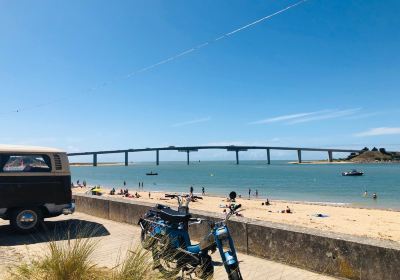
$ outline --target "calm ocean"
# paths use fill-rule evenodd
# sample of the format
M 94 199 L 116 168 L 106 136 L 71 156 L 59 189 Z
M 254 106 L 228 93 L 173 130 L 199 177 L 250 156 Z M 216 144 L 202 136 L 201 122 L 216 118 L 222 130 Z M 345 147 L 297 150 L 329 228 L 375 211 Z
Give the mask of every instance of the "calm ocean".
M 239 166 L 232 162 L 194 162 L 188 166 L 183 162 L 161 162 L 158 167 L 153 163 L 138 163 L 128 166 L 71 167 L 73 182 L 86 180 L 89 185 L 99 184 L 109 187 L 122 188 L 124 179 L 129 189 L 137 189 L 138 182 L 144 182 L 144 189 L 154 191 L 169 191 L 188 192 L 190 185 L 194 187 L 195 192 L 201 192 L 201 187 L 205 186 L 206 192 L 219 195 L 226 195 L 233 190 L 246 196 L 250 187 L 254 193 L 257 188 L 260 196 L 275 199 L 282 199 L 313 202 L 349 203 L 356 206 L 400 209 L 400 164 L 370 164 L 354 165 L 350 164 L 314 165 L 303 165 L 289 164 L 285 161 L 272 161 L 270 165 L 265 164 L 265 161 L 242 161 Z M 342 171 L 354 169 L 365 171 L 365 176 L 357 177 L 344 177 L 340 175 Z M 366 189 L 370 195 L 375 191 L 378 195 L 377 201 L 361 196 Z M 146 172 L 158 172 L 159 176 L 146 176 Z

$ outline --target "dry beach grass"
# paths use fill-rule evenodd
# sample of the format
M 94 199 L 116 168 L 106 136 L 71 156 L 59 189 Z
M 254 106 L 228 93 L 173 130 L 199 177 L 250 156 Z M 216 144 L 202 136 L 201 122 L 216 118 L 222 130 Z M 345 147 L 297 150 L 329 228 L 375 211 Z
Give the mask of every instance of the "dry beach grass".
M 100 239 L 89 238 L 87 233 L 83 237 L 79 237 L 73 240 L 53 241 L 48 242 L 45 251 L 38 255 L 31 256 L 29 260 L 20 263 L 9 268 L 9 279 L 12 280 L 129 280 L 145 280 L 162 279 L 158 272 L 153 270 L 151 257 L 150 254 L 139 246 L 137 246 L 132 250 L 128 250 L 126 256 L 112 268 L 99 266 L 92 258 Z

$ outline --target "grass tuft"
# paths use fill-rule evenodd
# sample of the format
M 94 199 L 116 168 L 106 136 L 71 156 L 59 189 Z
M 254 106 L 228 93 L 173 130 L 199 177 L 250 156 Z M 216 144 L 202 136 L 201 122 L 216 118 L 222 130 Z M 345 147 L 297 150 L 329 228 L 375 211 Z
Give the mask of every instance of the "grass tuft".
M 163 279 L 157 272 L 153 270 L 153 263 L 151 255 L 148 251 L 144 250 L 141 246 L 137 246 L 134 250 L 130 250 L 123 261 L 120 265 L 113 269 L 111 276 L 111 280 L 142 280 Z
M 54 238 L 48 242 L 47 247 L 44 253 L 30 259 L 30 260 L 11 268 L 7 279 L 14 280 L 129 280 L 150 280 L 163 279 L 159 273 L 153 270 L 153 263 L 151 253 L 138 246 L 133 250 L 129 250 L 124 259 L 113 268 L 100 268 L 93 260 L 93 252 L 101 239 L 95 238 L 98 228 L 81 228 L 77 231 L 81 234 L 73 235 L 74 239 L 71 240 L 71 236 L 69 230 L 66 238 L 60 240 L 64 241 L 55 241 L 60 239 Z
M 24 263 L 15 267 L 15 269 L 11 271 L 11 279 L 16 280 L 26 280 L 30 279 L 35 280 L 84 280 L 105 279 L 106 272 L 102 269 L 98 268 L 91 260 L 95 247 L 98 242 L 93 239 L 87 238 L 76 238 L 78 239 L 61 242 L 49 241 L 46 253 L 42 256 L 34 259 L 28 263 Z

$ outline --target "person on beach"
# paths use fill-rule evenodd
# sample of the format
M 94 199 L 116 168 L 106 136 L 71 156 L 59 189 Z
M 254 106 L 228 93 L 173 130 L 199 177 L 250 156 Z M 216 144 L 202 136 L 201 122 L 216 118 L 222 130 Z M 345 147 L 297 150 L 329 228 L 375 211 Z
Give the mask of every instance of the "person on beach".
M 251 189 L 250 187 L 248 191 L 249 198 L 250 200 L 251 193 Z
M 367 198 L 368 194 L 367 190 L 366 190 L 363 195 L 365 198 L 366 196 Z
M 83 186 L 86 187 L 87 183 L 86 184 L 86 180 L 83 181 Z
M 270 204 L 270 202 L 268 198 L 267 199 L 265 203 L 266 206 L 269 206 Z
M 110 191 L 110 195 L 115 195 L 115 188 L 114 188 Z
M 255 194 L 256 198 L 258 198 L 258 190 L 257 188 Z
M 149 199 L 151 199 L 151 193 L 150 192 L 148 193 Z
M 375 201 L 377 198 L 377 194 L 375 193 L 373 193 L 372 197 Z
M 190 194 L 191 198 L 193 196 L 193 192 L 194 190 L 192 185 L 190 188 Z
M 281 213 L 293 213 L 289 207 L 288 205 L 286 209 L 287 210 L 282 210 Z
M 126 189 L 124 191 L 124 196 L 129 198 L 133 198 L 133 195 L 129 193 L 129 191 L 130 190 Z
M 202 194 L 204 197 L 205 193 L 205 189 L 206 188 L 202 187 Z
M 126 185 L 126 181 L 124 179 L 123 184 L 125 188 Z

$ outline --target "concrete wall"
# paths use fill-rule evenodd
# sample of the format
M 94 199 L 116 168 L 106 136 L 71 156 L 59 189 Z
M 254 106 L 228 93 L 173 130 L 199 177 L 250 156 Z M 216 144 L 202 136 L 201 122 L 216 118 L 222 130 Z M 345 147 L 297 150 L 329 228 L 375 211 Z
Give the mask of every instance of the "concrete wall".
M 303 268 L 318 272 L 350 279 L 365 280 L 400 280 L 400 243 L 324 232 L 289 225 L 258 221 L 244 218 L 232 218 L 228 224 L 230 231 L 235 242 L 236 249 L 244 253 L 297 266 Z M 80 195 L 75 195 L 77 210 L 94 216 L 131 224 L 136 224 L 141 216 L 155 204 L 117 198 L 108 198 Z M 209 232 L 209 227 L 207 223 L 190 227 L 190 235 L 193 240 L 199 240 Z M 219 214 L 202 211 L 192 210 L 191 215 L 211 220 L 219 220 L 223 217 Z

